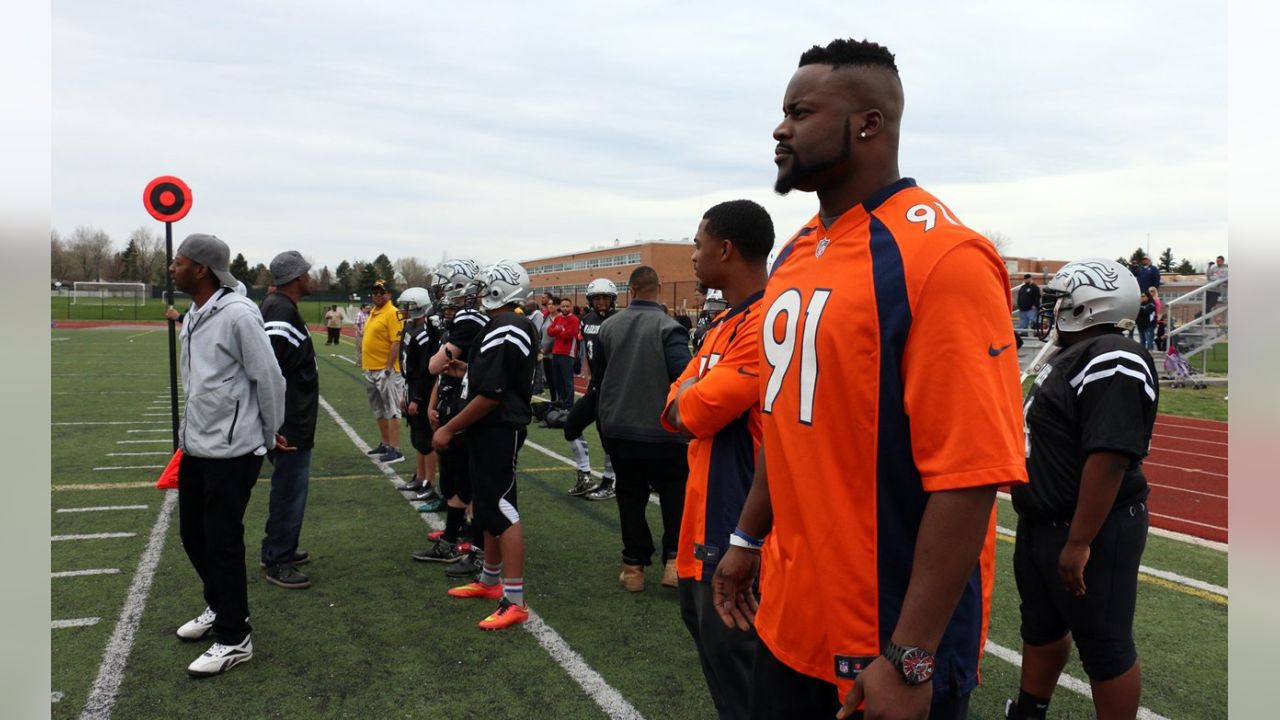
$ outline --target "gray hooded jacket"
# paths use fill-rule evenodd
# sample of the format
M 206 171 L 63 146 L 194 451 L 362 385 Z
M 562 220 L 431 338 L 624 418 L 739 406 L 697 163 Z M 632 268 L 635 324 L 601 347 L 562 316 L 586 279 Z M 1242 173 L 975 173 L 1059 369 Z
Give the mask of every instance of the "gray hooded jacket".
M 222 288 L 203 307 L 187 314 L 180 337 L 185 411 L 180 433 L 180 446 L 185 453 L 199 458 L 228 459 L 274 448 L 276 430 L 282 425 L 285 411 L 285 382 L 277 363 L 258 308 L 249 299 Z

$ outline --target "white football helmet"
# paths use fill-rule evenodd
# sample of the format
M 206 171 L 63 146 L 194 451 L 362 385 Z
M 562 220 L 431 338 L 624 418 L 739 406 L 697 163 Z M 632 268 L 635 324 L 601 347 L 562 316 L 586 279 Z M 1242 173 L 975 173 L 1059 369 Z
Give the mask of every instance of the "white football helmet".
M 474 294 L 486 310 L 495 310 L 511 303 L 522 304 L 532 295 L 530 278 L 526 270 L 518 263 L 504 259 L 482 269 L 471 285 L 471 289 L 468 294 Z
M 1076 332 L 1100 325 L 1115 325 L 1123 329 L 1134 322 L 1140 306 L 1140 290 L 1136 279 L 1129 269 L 1114 260 L 1096 257 L 1073 261 L 1063 266 L 1043 288 L 1040 312 L 1041 322 L 1039 332 L 1041 339 L 1047 338 L 1053 328 L 1065 332 Z
M 425 288 L 417 287 L 410 287 L 403 291 L 396 302 L 398 307 L 409 319 L 419 319 L 425 317 L 432 307 L 432 300 L 429 292 Z
M 588 305 L 594 308 L 594 297 L 601 295 L 609 297 L 610 301 L 610 307 L 613 308 L 616 304 L 618 293 L 615 283 L 605 278 L 596 278 L 587 285 L 586 292 L 586 300 Z
M 475 261 L 468 259 L 455 259 L 444 262 L 434 270 L 432 281 L 432 288 L 439 299 L 446 303 L 452 303 L 467 296 L 467 289 L 478 277 L 480 269 Z
M 704 304 L 704 310 L 713 314 L 717 314 L 727 308 L 727 302 L 724 297 L 722 291 L 717 289 L 708 289 L 705 295 Z

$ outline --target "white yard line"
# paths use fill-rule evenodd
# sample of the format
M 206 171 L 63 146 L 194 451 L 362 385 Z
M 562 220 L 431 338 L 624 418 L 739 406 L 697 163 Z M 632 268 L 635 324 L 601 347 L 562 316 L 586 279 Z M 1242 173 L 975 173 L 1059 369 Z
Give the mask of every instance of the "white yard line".
M 128 433 L 170 433 L 173 431 L 170 429 L 130 429 L 125 431 Z M 131 442 L 129 441 L 122 441 L 125 442 Z M 145 442 L 151 442 L 150 440 Z
M 51 542 L 102 539 L 134 537 L 137 533 L 127 532 L 118 532 L 114 533 L 103 533 L 83 534 L 61 535 L 50 536 Z
M 139 466 L 104 466 L 91 468 L 94 471 L 130 470 L 139 469 L 163 469 L 166 465 L 143 465 Z
M 94 512 L 105 511 L 147 509 L 149 505 L 124 505 L 120 506 L 99 506 L 91 507 L 61 508 L 56 510 L 57 513 Z
M 170 456 L 173 454 L 168 451 L 161 451 L 159 452 L 126 452 L 106 453 L 105 456 L 110 457 L 135 456 Z
M 149 594 L 178 495 L 177 490 L 167 490 L 164 502 L 151 531 L 149 541 L 136 570 L 118 621 L 108 642 L 96 677 L 81 715 L 81 720 L 106 720 L 110 717 L 124 674 L 133 643 Z
M 153 440 L 134 440 L 116 441 L 117 444 L 148 444 L 171 443 L 171 439 L 155 439 Z M 159 430 L 157 431 L 128 431 L 131 432 L 171 432 L 168 430 Z
M 51 422 L 50 424 L 54 426 L 79 426 L 102 425 L 137 425 L 160 424 L 165 424 L 166 421 L 134 421 L 87 421 L 65 422 Z
M 121 570 L 114 568 L 101 568 L 97 569 L 90 569 L 71 571 L 51 572 L 51 578 L 60 578 L 102 575 L 119 574 Z
M 346 356 L 333 353 L 329 353 L 329 357 L 335 357 L 341 359 L 350 363 L 351 364 L 355 365 L 356 361 Z
M 1228 588 L 1168 571 L 1152 568 L 1141 564 L 1139 568 L 1140 573 L 1159 578 L 1188 587 L 1218 594 L 1225 597 L 1229 596 Z M 1002 535 L 1010 537 L 1016 537 L 1016 531 L 1002 526 L 997 526 L 997 532 Z
M 59 620 L 53 620 L 51 624 L 52 629 L 57 629 L 75 627 L 83 627 L 95 625 L 100 621 L 100 617 L 86 617 L 82 618 Z
M 158 332 L 158 329 L 153 329 L 145 331 L 127 337 L 126 339 L 130 340 L 153 333 Z
M 1020 653 L 995 643 L 988 640 L 985 647 L 986 653 L 993 655 L 1020 668 L 1022 664 L 1022 657 Z M 1092 699 L 1092 693 L 1089 684 L 1070 675 L 1064 673 L 1060 676 L 1057 685 Z M 1145 707 L 1139 707 L 1137 717 L 1142 720 L 1170 720 L 1164 716 L 1158 714 Z
M 1149 527 L 1149 534 L 1218 551 L 1224 553 L 1228 552 L 1228 544 L 1161 528 Z M 1008 492 L 1001 491 L 996 494 L 1000 499 L 1011 502 L 1011 497 Z M 1153 516 L 1162 517 L 1170 517 L 1152 513 Z M 1170 518 L 1188 523 L 1180 518 Z M 1225 530 L 1225 528 L 1214 528 Z
M 529 620 L 521 626 L 537 639 L 543 648 L 605 713 L 610 719 L 643 720 L 643 716 L 614 688 L 575 651 L 534 611 L 530 609 Z M 321 395 L 320 404 L 360 451 L 367 453 L 370 447 Z M 370 459 L 394 484 L 400 481 L 399 475 L 389 466 Z M 442 529 L 443 524 L 434 514 L 420 513 L 422 520 L 435 530 Z

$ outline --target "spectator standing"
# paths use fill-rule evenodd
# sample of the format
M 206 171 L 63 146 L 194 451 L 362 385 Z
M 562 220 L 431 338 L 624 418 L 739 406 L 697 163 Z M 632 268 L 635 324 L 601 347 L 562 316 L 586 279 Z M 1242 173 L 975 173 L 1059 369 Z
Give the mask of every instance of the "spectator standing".
M 675 564 L 688 468 L 685 437 L 662 426 L 661 417 L 669 384 L 683 373 L 690 359 L 688 333 L 665 313 L 658 301 L 661 285 L 655 269 L 641 265 L 630 274 L 631 303 L 602 324 L 599 332 L 600 350 L 597 422 L 605 449 L 611 457 L 616 475 L 616 495 L 623 541 L 621 584 L 629 592 L 643 591 L 645 566 L 650 565 L 656 548 L 645 515 L 650 491 L 658 493 L 662 518 L 661 558 L 664 563 L 662 585 L 675 588 L 677 584 Z
M 362 349 L 362 365 L 370 407 L 379 427 L 380 443 L 368 452 L 380 462 L 387 463 L 400 462 L 405 458 L 399 449 L 400 420 L 405 390 L 399 361 L 403 328 L 403 319 L 397 308 L 390 302 L 390 295 L 383 281 L 378 279 L 371 289 L 372 307 L 360 342 Z
M 327 336 L 326 345 L 339 345 L 341 329 L 342 325 L 345 320 L 345 316 L 335 303 L 326 313 L 324 317 L 327 330 Z
M 229 270 L 230 253 L 226 244 L 214 235 L 192 234 L 179 247 L 169 268 L 175 287 L 193 298 L 181 332 L 181 368 L 186 410 L 178 438 L 183 454 L 179 467 L 179 525 L 183 547 L 202 582 L 207 608 L 199 615 L 177 629 L 178 638 L 197 641 L 212 633 L 217 641 L 188 667 L 188 674 L 198 677 L 220 674 L 252 658 L 245 558 L 243 516 L 266 453 L 286 444 L 276 431 L 285 420 L 286 386 L 258 309 L 250 300 L 231 291 L 237 282 Z
M 1141 260 L 1139 265 L 1135 273 L 1139 288 L 1148 288 L 1152 287 L 1159 288 L 1161 284 L 1161 277 L 1159 267 L 1154 265 L 1150 256 L 1144 256 Z
M 1148 293 L 1144 292 L 1140 296 L 1139 307 L 1136 318 L 1136 324 L 1143 347 L 1149 351 L 1154 349 L 1155 343 L 1156 320 L 1158 316 L 1155 302 L 1151 298 Z
M 760 637 L 752 675 L 751 717 L 851 717 L 862 707 L 867 717 L 964 718 L 977 679 L 994 578 L 996 488 L 1026 482 L 1020 390 L 1008 274 L 991 241 L 961 224 L 943 202 L 898 172 L 904 94 L 893 53 L 870 41 L 837 40 L 805 51 L 780 103 L 784 116 L 775 131 L 776 192 L 816 192 L 818 211 L 778 253 L 765 293 L 760 372 L 763 443 L 736 536 L 746 547 L 732 546 L 718 565 L 712 587 L 721 617 L 745 629 L 753 616 Z M 761 566 L 758 608 L 751 584 Z
M 287 589 L 303 589 L 311 586 L 310 579 L 295 567 L 310 560 L 309 553 L 298 548 L 309 486 L 309 474 L 318 410 L 319 393 L 317 363 L 310 333 L 296 303 L 311 292 L 310 265 L 299 252 L 290 250 L 280 253 L 269 264 L 274 290 L 260 304 L 264 327 L 285 382 L 285 417 L 278 431 L 285 445 L 266 453 L 273 467 L 270 487 L 268 513 L 260 557 L 268 582 Z
M 1016 306 L 1019 313 L 1019 330 L 1034 328 L 1039 315 L 1041 296 L 1041 288 L 1035 283 L 1032 274 L 1024 274 L 1023 282 L 1018 288 L 1016 294 Z
M 357 365 L 362 365 L 362 351 L 364 332 L 372 307 L 369 303 L 362 303 L 359 308 L 356 314 L 353 322 L 355 335 L 356 353 L 356 359 Z
M 1206 274 L 1206 279 L 1209 283 L 1228 279 L 1228 268 L 1224 256 L 1219 255 L 1208 267 Z M 1206 315 L 1212 311 L 1216 305 L 1226 294 L 1226 283 L 1212 290 L 1206 291 L 1205 310 Z
M 1012 503 L 1018 517 L 1013 565 L 1020 601 L 1022 658 L 1019 699 L 1007 703 L 1005 717 L 1015 720 L 1044 719 L 1055 687 L 1075 643 L 1090 684 L 1097 718 L 1132 718 L 1138 713 L 1141 690 L 1141 670 L 1133 635 L 1139 569 L 1150 522 L 1145 504 L 1149 489 L 1141 465 L 1151 443 L 1158 398 L 1156 367 L 1147 351 L 1121 336 L 1116 325 L 1132 320 L 1138 308 L 1139 287 L 1116 261 L 1090 257 L 1065 265 L 1047 286 L 1046 293 L 1058 303 L 1054 321 L 1061 350 L 1037 373 L 1024 405 L 1027 431 L 1026 462 L 1031 484 L 1012 487 Z
M 669 389 L 663 424 L 690 437 L 688 456 L 689 469 L 676 565 L 681 616 L 694 641 L 711 697 L 722 720 L 747 718 L 751 666 L 755 656 L 757 639 L 754 628 L 741 629 L 723 624 L 713 606 L 711 582 L 719 558 L 730 548 L 735 524 L 752 482 L 756 457 L 761 440 L 759 366 L 762 311 L 761 303 L 767 279 L 767 257 L 774 244 L 774 226 L 766 210 L 748 199 L 720 203 L 706 212 L 694 237 L 693 266 L 699 281 L 721 289 L 732 308 L 713 323 L 695 358 Z
M 558 314 L 552 316 L 546 330 L 548 336 L 552 339 L 551 382 L 554 388 L 554 394 L 560 407 L 566 410 L 572 407 L 575 395 L 574 384 L 574 367 L 581 327 L 581 322 L 578 316 L 572 313 L 572 303 L 566 298 L 560 301 Z

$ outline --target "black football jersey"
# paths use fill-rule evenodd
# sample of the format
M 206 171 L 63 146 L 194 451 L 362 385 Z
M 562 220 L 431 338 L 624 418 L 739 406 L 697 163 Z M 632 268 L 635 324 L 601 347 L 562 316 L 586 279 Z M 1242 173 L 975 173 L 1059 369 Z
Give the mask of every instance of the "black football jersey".
M 468 309 L 457 312 L 447 323 L 440 344 L 451 344 L 459 348 L 460 354 L 457 359 L 467 360 L 474 341 L 489 321 L 488 316 L 477 310 Z M 442 423 L 447 422 L 459 412 L 463 406 L 461 394 L 462 379 L 442 374 L 439 378 L 439 385 L 437 391 L 437 410 L 440 414 Z
M 584 350 L 590 371 L 591 371 L 592 385 L 596 385 L 596 378 L 601 374 L 599 360 L 600 355 L 599 334 L 600 328 L 605 319 L 617 311 L 610 311 L 604 315 L 592 310 L 583 317 L 581 330 Z
M 1037 375 L 1023 402 L 1029 483 L 1012 488 L 1013 506 L 1020 516 L 1038 520 L 1070 520 L 1074 514 L 1085 460 L 1091 453 L 1105 451 L 1122 453 L 1131 457 L 1115 501 L 1117 507 L 1145 500 L 1149 489 L 1141 465 L 1150 448 L 1159 394 L 1158 374 L 1150 354 L 1140 345 L 1115 332 L 1080 342 L 1062 349 Z
M 492 318 L 471 345 L 466 375 L 463 379 L 461 397 L 465 403 L 480 395 L 498 400 L 500 406 L 477 422 L 477 426 L 523 427 L 533 419 L 530 403 L 537 351 L 534 341 L 536 330 L 526 316 L 512 312 L 504 312 Z

